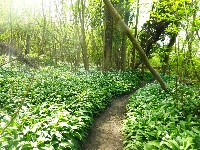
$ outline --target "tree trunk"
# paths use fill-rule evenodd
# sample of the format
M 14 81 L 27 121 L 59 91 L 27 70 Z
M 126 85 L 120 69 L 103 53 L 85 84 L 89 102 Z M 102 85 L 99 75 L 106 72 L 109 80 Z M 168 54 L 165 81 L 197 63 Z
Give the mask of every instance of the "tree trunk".
M 85 15 L 84 17 L 85 13 L 85 5 L 84 0 L 81 0 L 81 7 L 82 9 L 80 10 L 79 6 L 78 7 L 79 11 L 79 15 L 81 26 L 81 41 L 82 55 L 83 59 L 84 67 L 86 71 L 89 71 L 89 62 L 87 50 L 86 38 L 85 31 Z M 79 5 L 80 1 L 80 0 L 78 1 L 78 5 Z
M 121 53 L 121 70 L 124 71 L 126 70 L 126 42 L 127 36 L 123 34 L 122 37 Z M 123 13 L 125 13 L 124 17 L 124 21 L 127 26 L 128 26 L 128 25 L 130 14 L 129 10 L 127 9 L 129 2 L 130 1 L 126 0 L 126 6 L 124 10 L 125 12 Z
M 76 54 L 75 65 L 74 63 L 75 67 L 75 70 L 79 70 L 78 69 L 80 65 L 80 59 L 81 61 L 80 54 L 80 50 L 77 50 Z
M 77 49 L 76 56 L 75 65 L 74 63 L 75 67 L 75 71 L 79 68 L 81 60 L 81 50 L 79 49 L 79 45 L 78 47 L 76 43 L 74 43 L 74 49 Z M 77 18 L 75 18 L 75 26 L 76 32 L 79 42 L 81 46 L 80 47 L 82 50 L 82 38 L 79 30 Z
M 167 47 L 164 54 L 164 58 L 162 64 L 162 72 L 164 75 L 169 67 L 169 57 L 172 47 L 174 44 L 175 43 L 177 34 L 173 34 Z
M 13 61 L 12 60 L 13 49 L 11 49 L 11 46 L 13 46 L 13 29 L 12 16 L 12 11 L 10 7 L 9 22 L 10 20 L 9 26 L 10 24 L 10 45 L 11 45 L 8 50 L 9 62 Z
M 26 39 L 26 43 L 25 56 L 28 54 L 29 54 L 30 50 L 30 34 L 27 34 Z
M 42 8 L 43 22 L 42 37 L 39 50 L 38 54 L 38 58 L 39 60 L 39 56 L 42 54 L 44 54 L 45 41 L 45 37 L 46 25 L 46 21 L 47 23 L 46 18 L 44 7 L 44 0 L 42 0 Z
M 104 41 L 103 56 L 103 71 L 109 71 L 111 68 L 111 62 L 112 48 L 112 44 L 113 28 L 113 18 L 108 11 L 108 8 L 105 8 L 105 24 L 104 37 Z
M 53 45 L 53 58 L 55 62 L 54 62 L 57 66 L 58 59 L 57 48 L 57 44 L 56 41 Z
M 112 42 L 115 43 L 113 45 L 112 58 L 113 56 L 112 61 L 113 62 L 115 62 L 111 64 L 114 64 L 113 67 L 114 65 L 114 69 L 119 70 L 121 69 L 122 63 L 121 65 L 121 60 L 120 55 L 121 57 L 119 46 L 118 48 L 119 44 L 117 43 Z
M 76 50 L 75 54 L 76 53 L 74 65 L 74 70 L 77 71 L 80 65 L 81 59 L 81 51 L 79 47 L 79 44 L 77 46 L 77 42 L 78 44 L 79 42 L 81 46 L 82 44 L 81 45 L 82 42 L 78 24 L 78 15 L 76 14 L 76 10 L 74 5 L 73 7 L 73 0 L 71 0 L 71 4 L 73 13 L 73 17 L 71 19 L 74 17 L 73 22 L 75 28 L 74 37 L 78 37 L 77 38 L 73 44 L 75 50 Z M 80 4 L 79 0 L 78 1 L 78 6 L 77 6 L 79 13 L 79 17 L 80 15 L 79 2 Z
M 135 38 L 137 38 L 137 31 L 138 25 L 139 11 L 139 5 L 140 1 L 138 0 L 137 1 L 137 6 L 136 19 L 135 30 L 135 34 L 134 32 L 135 36 L 134 34 Z M 132 55 L 131 64 L 131 68 L 134 69 L 135 69 L 135 57 L 136 53 L 135 55 L 136 51 L 135 53 L 135 48 L 133 45 L 132 51 Z
M 124 35 L 122 36 L 122 40 L 121 53 L 121 70 L 124 71 L 126 70 L 126 35 Z
M 192 58 L 192 50 L 194 38 L 194 30 L 192 30 L 190 34 L 189 32 L 188 39 L 188 47 L 189 63 L 190 61 L 193 68 L 194 73 L 197 79 L 200 81 L 200 77 L 198 71 L 196 69 L 194 62 Z M 192 1 L 193 5 L 194 4 L 193 8 L 194 6 L 193 10 L 194 10 L 193 14 L 192 18 L 193 16 L 193 19 L 192 26 L 195 27 L 195 23 L 197 11 L 198 8 L 196 0 L 193 1 L 193 0 Z
M 167 88 L 165 83 L 158 73 L 156 72 L 149 62 L 147 57 L 143 50 L 142 49 L 142 48 L 137 40 L 131 32 L 129 28 L 124 22 L 121 17 L 116 10 L 109 1 L 110 0 L 103 0 L 110 13 L 114 18 L 116 22 L 117 23 L 119 24 L 124 33 L 125 34 L 126 34 L 131 41 L 132 43 L 135 47 L 143 61 L 145 65 L 150 71 L 155 78 L 160 84 L 162 89 L 165 91 L 167 91 Z
M 100 67 L 100 63 L 98 54 L 98 50 L 99 50 L 97 45 L 93 31 L 92 29 L 91 34 L 91 39 L 92 37 L 91 42 L 94 55 L 94 63 L 98 69 Z

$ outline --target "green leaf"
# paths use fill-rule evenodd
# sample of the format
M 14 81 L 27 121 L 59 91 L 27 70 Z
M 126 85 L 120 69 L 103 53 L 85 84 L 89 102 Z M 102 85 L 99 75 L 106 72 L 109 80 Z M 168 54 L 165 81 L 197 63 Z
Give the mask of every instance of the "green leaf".
M 58 125 L 62 127 L 69 127 L 69 123 L 68 125 L 67 122 L 59 122 Z
M 153 150 L 160 149 L 160 143 L 157 141 L 150 141 L 144 145 L 144 150 L 150 150 L 155 149 Z

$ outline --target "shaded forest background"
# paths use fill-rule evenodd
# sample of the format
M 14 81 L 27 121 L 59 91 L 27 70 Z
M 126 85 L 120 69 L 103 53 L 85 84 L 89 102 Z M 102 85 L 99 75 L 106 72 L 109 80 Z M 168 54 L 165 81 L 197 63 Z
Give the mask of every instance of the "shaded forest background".
M 53 65 L 57 66 L 63 64 L 70 66 L 71 70 L 76 70 L 81 67 L 88 71 L 95 67 L 100 70 L 106 71 L 115 70 L 133 70 L 139 67 L 145 69 L 141 59 L 131 42 L 122 31 L 114 20 L 101 0 L 78 0 L 74 1 L 70 0 L 54 0 L 50 1 L 46 0 L 42 0 L 33 6 L 24 5 L 29 2 L 22 1 L 23 7 L 19 8 L 13 0 L 0 2 L 1 15 L 0 18 L 0 62 L 2 66 L 8 62 L 16 62 L 16 60 L 21 64 L 25 64 L 31 67 L 35 67 L 47 65 Z M 200 67 L 199 47 L 200 35 L 200 13 L 199 8 L 200 4 L 199 0 L 158 0 L 154 1 L 134 0 L 111 0 L 112 3 L 139 42 L 143 50 L 154 67 L 163 74 L 169 73 L 175 73 L 179 75 L 180 80 L 200 81 L 199 73 Z

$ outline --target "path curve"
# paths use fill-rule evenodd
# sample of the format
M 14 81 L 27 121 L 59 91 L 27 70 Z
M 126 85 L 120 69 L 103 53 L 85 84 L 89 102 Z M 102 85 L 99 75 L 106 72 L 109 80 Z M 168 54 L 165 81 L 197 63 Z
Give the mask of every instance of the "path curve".
M 82 150 L 123 150 L 123 136 L 122 134 L 123 122 L 122 122 L 125 116 L 126 106 L 127 101 L 128 103 L 129 96 L 133 94 L 135 92 L 131 92 L 131 93 L 124 96 L 122 96 L 113 100 L 110 107 L 107 108 L 99 117 L 95 119 L 95 121 L 85 142 L 82 147 Z

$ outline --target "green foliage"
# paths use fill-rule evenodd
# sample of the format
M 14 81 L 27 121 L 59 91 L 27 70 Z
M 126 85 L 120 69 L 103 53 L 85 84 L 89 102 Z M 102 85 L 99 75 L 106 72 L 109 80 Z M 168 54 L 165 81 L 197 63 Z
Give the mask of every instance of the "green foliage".
M 135 150 L 139 150 L 146 149 L 144 150 L 160 149 L 187 150 L 192 149 L 196 150 L 200 148 L 200 130 L 199 101 L 200 97 L 198 91 L 195 87 L 190 87 L 186 85 L 179 84 L 176 89 L 175 83 L 170 83 L 170 92 L 168 93 L 163 92 L 156 83 L 152 83 L 154 84 L 150 84 L 144 88 L 137 91 L 137 93 L 132 96 L 127 106 L 127 111 L 125 122 L 124 120 L 125 149 Z
M 110 72 L 103 74 L 99 72 L 83 73 L 85 72 L 71 73 L 62 67 L 56 68 L 47 67 L 36 71 L 33 83 L 23 106 L 19 113 L 18 117 L 16 119 L 6 130 L 4 134 L 0 139 L 0 149 L 72 149 L 80 149 L 80 144 L 84 139 L 93 122 L 93 117 L 98 114 L 111 102 L 111 98 L 129 91 L 139 86 L 140 72 L 126 72 L 122 73 L 118 72 Z M 29 83 L 32 78 L 31 75 L 34 71 L 26 71 L 22 72 L 5 69 L 0 71 L 0 116 L 1 120 L 0 125 L 0 132 L 10 120 L 12 114 L 24 97 Z

